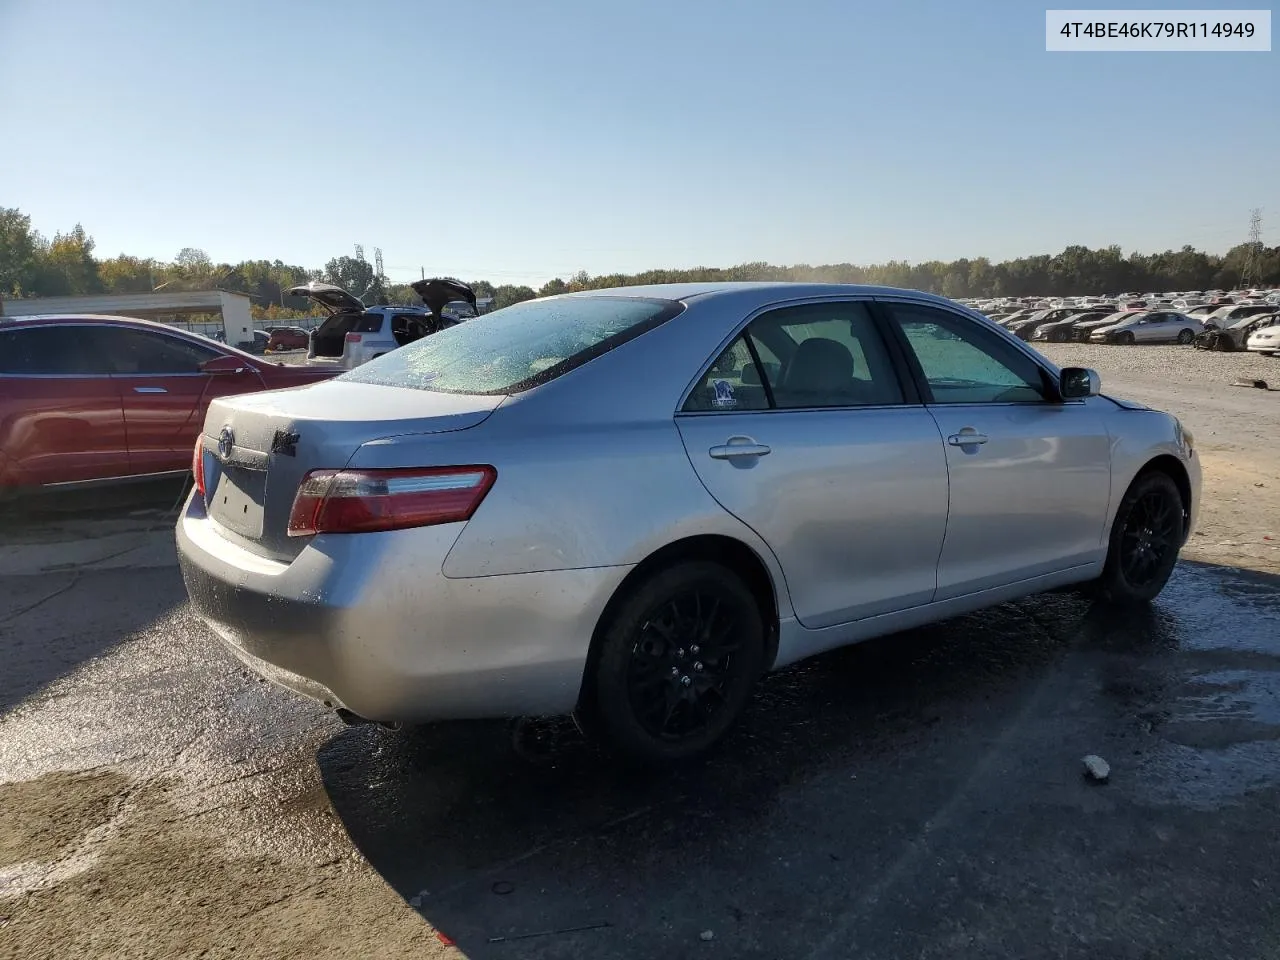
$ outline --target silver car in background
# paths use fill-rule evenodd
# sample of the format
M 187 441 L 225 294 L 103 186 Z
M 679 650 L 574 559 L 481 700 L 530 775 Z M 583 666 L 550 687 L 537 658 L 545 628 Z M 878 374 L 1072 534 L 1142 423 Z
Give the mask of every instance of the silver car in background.
M 1180 313 L 1165 310 L 1133 311 L 1112 324 L 1091 328 L 1088 338 L 1093 342 L 1120 344 L 1149 343 L 1168 343 L 1191 344 L 1204 328 L 1200 321 Z
M 196 485 L 176 529 L 182 569 L 195 611 L 231 649 L 258 672 L 344 713 L 383 723 L 575 713 L 623 754 L 652 761 L 694 757 L 714 745 L 736 720 L 760 674 L 826 650 L 1068 584 L 1088 584 L 1112 601 L 1146 602 L 1162 590 L 1194 522 L 1201 476 L 1191 437 L 1172 416 L 1100 394 L 1097 374 L 1080 368 L 1059 369 L 985 317 L 942 298 L 889 288 L 768 283 L 671 285 L 588 292 L 521 303 L 435 334 L 317 386 L 215 400 L 195 452 Z

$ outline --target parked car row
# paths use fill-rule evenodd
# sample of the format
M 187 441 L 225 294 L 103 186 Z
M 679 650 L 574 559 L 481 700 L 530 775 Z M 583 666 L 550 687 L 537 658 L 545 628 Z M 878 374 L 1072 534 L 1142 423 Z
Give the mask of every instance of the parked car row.
M 1183 310 L 1172 309 L 1174 304 L 1193 304 L 1197 297 L 1152 295 L 1139 299 L 1126 296 L 1113 300 L 1083 297 L 1054 301 L 1052 307 L 1038 300 L 1030 307 L 1009 302 L 987 304 L 987 316 L 1023 340 L 1055 342 L 1075 341 L 1118 344 L 1155 343 L 1193 344 L 1201 349 L 1244 350 L 1273 353 L 1273 335 L 1254 337 L 1257 333 L 1280 324 L 1280 291 L 1242 291 L 1236 296 L 1214 296 L 1212 301 L 1188 306 Z

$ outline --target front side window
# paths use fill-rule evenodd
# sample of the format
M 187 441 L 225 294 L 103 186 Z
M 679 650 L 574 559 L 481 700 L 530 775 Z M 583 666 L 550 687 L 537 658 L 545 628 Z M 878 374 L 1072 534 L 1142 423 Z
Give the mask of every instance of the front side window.
M 91 340 L 95 328 L 88 325 L 59 325 L 0 331 L 0 375 L 105 376 L 111 372 L 108 360 Z
M 218 352 L 178 338 L 158 333 L 115 327 L 108 327 L 98 331 L 114 371 L 123 375 L 169 375 L 198 373 L 202 362 L 221 356 Z
M 960 316 L 926 306 L 898 304 L 893 306 L 893 314 L 920 366 L 933 403 L 1008 403 L 1045 401 L 1049 395 L 1042 369 L 1029 357 L 991 331 L 986 330 Z
M 648 331 L 677 315 L 684 308 L 679 302 L 635 297 L 589 296 L 526 301 L 447 328 L 376 359 L 338 377 L 342 380 L 439 392 L 497 395 L 515 393 L 546 383 Z

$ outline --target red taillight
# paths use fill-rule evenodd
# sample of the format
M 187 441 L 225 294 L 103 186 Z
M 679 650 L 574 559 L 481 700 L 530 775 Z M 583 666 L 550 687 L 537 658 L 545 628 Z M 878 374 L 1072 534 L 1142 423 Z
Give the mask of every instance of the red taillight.
M 201 435 L 197 439 L 194 450 L 192 464 L 192 471 L 195 488 L 203 500 L 205 494 L 205 488 L 203 462 L 204 444 L 204 439 Z
M 345 336 L 345 341 L 349 343 L 359 343 L 362 339 L 362 335 L 359 333 L 347 333 Z
M 327 470 L 311 471 L 301 482 L 293 504 L 287 531 L 289 536 L 308 536 L 323 532 L 346 533 L 390 530 L 469 520 L 497 478 L 493 466 L 473 465 L 415 469 Z

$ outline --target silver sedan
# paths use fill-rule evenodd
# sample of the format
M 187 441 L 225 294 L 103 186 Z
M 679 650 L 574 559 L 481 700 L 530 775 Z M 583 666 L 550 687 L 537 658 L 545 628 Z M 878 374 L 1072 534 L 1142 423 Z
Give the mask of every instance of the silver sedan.
M 1201 477 L 1190 434 L 1172 416 L 1103 395 L 1094 371 L 1058 367 L 981 315 L 941 298 L 888 288 L 785 284 L 689 284 L 589 292 L 526 302 L 443 331 L 318 386 L 218 399 L 210 408 L 192 463 L 197 483 L 176 529 L 183 572 L 195 610 L 230 649 L 261 674 L 351 716 L 385 723 L 577 713 L 621 753 L 649 760 L 681 759 L 706 751 L 730 729 L 761 674 L 826 650 L 1065 585 L 1086 584 L 1109 601 L 1147 602 L 1160 592 L 1194 523 Z

